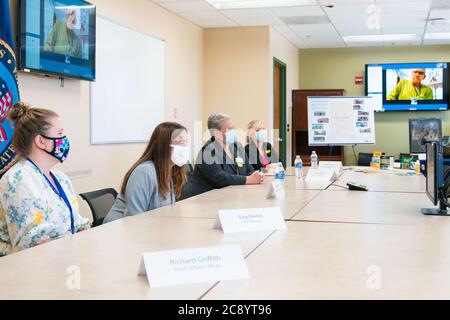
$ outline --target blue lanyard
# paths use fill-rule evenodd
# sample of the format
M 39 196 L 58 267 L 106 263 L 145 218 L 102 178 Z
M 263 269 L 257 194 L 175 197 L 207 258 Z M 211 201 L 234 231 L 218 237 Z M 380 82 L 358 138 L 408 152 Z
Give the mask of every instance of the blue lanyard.
M 51 188 L 65 203 L 69 209 L 70 213 L 71 227 L 71 233 L 75 235 L 75 232 L 74 219 L 72 206 L 71 206 L 66 194 L 61 185 L 57 179 L 53 174 L 51 171 L 50 174 L 54 181 L 57 188 L 56 190 L 53 184 L 52 184 L 48 178 L 31 159 L 27 158 L 27 159 L 34 167 L 45 179 Z

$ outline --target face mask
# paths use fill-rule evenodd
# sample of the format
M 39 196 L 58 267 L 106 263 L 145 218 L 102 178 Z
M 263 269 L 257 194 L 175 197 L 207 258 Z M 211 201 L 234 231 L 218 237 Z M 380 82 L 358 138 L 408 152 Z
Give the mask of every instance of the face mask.
M 173 149 L 171 157 L 171 161 L 176 165 L 180 167 L 184 166 L 190 159 L 190 148 L 186 146 L 178 145 L 170 145 Z
M 225 144 L 226 144 L 230 145 L 235 143 L 236 141 L 236 132 L 233 130 L 231 130 L 225 133 Z
M 68 139 L 66 136 L 59 138 L 52 138 L 44 136 L 41 136 L 46 139 L 51 140 L 53 140 L 54 144 L 53 150 L 50 152 L 43 150 L 46 152 L 57 159 L 62 163 L 66 160 L 70 149 L 70 144 Z
M 266 136 L 267 138 L 266 132 L 265 130 L 261 130 L 259 131 L 258 131 L 256 135 L 257 139 L 259 142 L 263 142 L 266 141 Z

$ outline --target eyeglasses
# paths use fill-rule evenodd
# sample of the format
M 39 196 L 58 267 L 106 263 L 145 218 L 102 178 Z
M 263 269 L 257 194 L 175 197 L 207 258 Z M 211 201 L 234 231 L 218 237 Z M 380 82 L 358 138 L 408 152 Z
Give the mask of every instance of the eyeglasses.
M 426 73 L 422 71 L 414 71 L 414 73 L 418 74 L 423 75 Z

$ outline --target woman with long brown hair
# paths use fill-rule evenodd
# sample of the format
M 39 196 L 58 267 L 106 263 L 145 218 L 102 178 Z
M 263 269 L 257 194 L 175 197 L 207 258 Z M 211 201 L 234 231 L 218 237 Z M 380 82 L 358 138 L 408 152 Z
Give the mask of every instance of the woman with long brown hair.
M 152 210 L 161 207 L 174 204 L 176 199 L 180 198 L 183 187 L 186 183 L 187 179 L 186 174 L 186 164 L 190 159 L 190 149 L 188 145 L 188 136 L 187 129 L 178 123 L 170 122 L 164 122 L 156 127 L 151 137 L 148 145 L 143 154 L 127 172 L 123 180 L 119 194 L 114 205 L 105 218 L 103 223 L 107 223 L 121 218 Z

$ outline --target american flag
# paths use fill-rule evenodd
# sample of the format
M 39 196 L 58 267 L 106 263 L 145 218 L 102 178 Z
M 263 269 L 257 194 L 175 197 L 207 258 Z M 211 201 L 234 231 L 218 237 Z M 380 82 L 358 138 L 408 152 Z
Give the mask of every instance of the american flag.
M 3 122 L 6 118 L 8 111 L 11 109 L 12 105 L 12 96 L 11 92 L 7 89 L 4 83 L 1 82 L 4 82 L 0 80 L 0 123 Z

